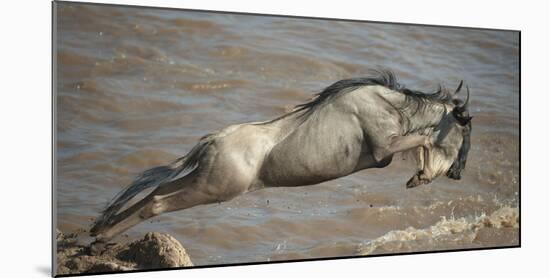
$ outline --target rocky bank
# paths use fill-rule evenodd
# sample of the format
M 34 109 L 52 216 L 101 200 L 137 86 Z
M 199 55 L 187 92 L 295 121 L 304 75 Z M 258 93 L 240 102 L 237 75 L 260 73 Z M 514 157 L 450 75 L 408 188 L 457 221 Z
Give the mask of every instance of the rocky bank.
M 79 245 L 76 239 L 77 235 L 73 234 L 65 235 L 58 231 L 57 234 L 57 264 L 56 275 L 71 274 L 124 271 L 146 269 L 170 268 L 177 267 L 194 266 L 183 246 L 176 239 L 169 235 L 155 232 L 146 234 L 143 238 L 131 242 L 123 243 L 116 243 L 109 245 L 101 252 L 92 252 L 90 246 Z

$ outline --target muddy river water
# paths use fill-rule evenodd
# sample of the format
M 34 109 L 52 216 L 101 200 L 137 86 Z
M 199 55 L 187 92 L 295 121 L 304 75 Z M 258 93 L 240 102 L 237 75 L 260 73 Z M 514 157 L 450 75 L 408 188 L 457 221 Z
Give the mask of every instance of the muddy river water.
M 57 228 L 66 233 L 87 229 L 109 200 L 143 170 L 167 163 L 187 153 L 200 137 L 232 124 L 273 119 L 339 79 L 363 76 L 372 68 L 391 68 L 406 87 L 432 92 L 439 83 L 453 89 L 462 78 L 470 86 L 473 121 L 472 146 L 463 179 L 458 181 L 441 177 L 431 184 L 408 190 L 404 185 L 416 170 L 410 160 L 400 156 L 387 168 L 365 170 L 346 177 L 312 186 L 292 188 L 270 188 L 249 193 L 224 203 L 200 206 L 159 216 L 126 232 L 127 238 L 136 238 L 150 231 L 166 232 L 177 238 L 187 250 L 196 265 L 265 261 L 512 245 L 518 245 L 519 150 L 519 34 L 515 32 L 260 16 L 58 3 L 56 38 L 56 190 Z

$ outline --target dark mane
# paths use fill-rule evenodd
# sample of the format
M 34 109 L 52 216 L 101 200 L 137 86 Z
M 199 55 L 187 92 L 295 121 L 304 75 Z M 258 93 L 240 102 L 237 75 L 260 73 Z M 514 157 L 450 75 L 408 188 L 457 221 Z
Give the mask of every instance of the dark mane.
M 337 96 L 350 92 L 360 87 L 372 85 L 380 85 L 392 90 L 400 92 L 406 95 L 405 105 L 399 109 L 405 110 L 413 103 L 415 103 L 415 113 L 420 109 L 425 108 L 426 104 L 431 102 L 448 103 L 452 102 L 452 95 L 443 87 L 439 85 L 438 90 L 432 93 L 426 93 L 419 91 L 409 89 L 397 82 L 395 75 L 392 71 L 386 70 L 373 71 L 374 75 L 370 77 L 345 79 L 336 82 L 315 95 L 314 99 L 308 102 L 296 106 L 294 112 L 298 112 L 303 111 L 303 115 L 308 114 L 315 110 L 316 108 Z

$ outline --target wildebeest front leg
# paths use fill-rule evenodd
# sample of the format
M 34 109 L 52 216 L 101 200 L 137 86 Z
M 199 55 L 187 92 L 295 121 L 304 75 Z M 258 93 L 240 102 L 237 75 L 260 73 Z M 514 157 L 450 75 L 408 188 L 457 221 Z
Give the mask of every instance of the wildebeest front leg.
M 432 150 L 432 148 L 423 148 L 424 150 L 424 168 L 422 172 L 418 174 L 420 179 L 423 183 L 430 183 L 432 179 L 433 175 L 432 170 L 433 169 L 432 162 L 433 160 L 431 156 L 433 155 Z
M 417 147 L 422 146 L 429 148 L 433 145 L 433 141 L 430 136 L 413 134 L 414 135 L 399 136 L 395 136 L 391 137 L 389 144 L 385 144 L 382 146 L 378 146 L 374 148 L 373 155 L 376 161 L 381 161 L 387 157 L 396 153 L 406 151 Z
M 420 185 L 424 183 L 420 177 L 423 174 L 425 166 L 424 149 L 426 148 L 422 147 L 417 147 L 414 151 L 414 156 L 416 163 L 417 169 L 415 174 L 410 178 L 406 184 L 407 189 L 408 188 L 412 188 Z
M 421 147 L 416 150 L 417 165 L 418 169 L 416 174 L 407 182 L 406 187 L 409 188 L 415 187 L 423 184 L 427 184 L 431 182 L 433 178 L 433 173 L 432 171 L 433 167 L 432 163 L 433 159 L 431 156 L 433 156 L 433 148 Z

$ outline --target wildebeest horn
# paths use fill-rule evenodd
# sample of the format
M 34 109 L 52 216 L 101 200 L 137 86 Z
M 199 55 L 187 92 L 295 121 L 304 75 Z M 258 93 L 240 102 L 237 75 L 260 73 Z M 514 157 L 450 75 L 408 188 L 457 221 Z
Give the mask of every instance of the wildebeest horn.
M 457 89 L 456 89 L 454 94 L 460 93 L 459 92 L 461 89 L 463 84 L 463 80 L 462 79 L 459 85 L 458 85 Z
M 464 110 L 468 109 L 470 94 L 469 88 L 470 87 L 466 86 L 467 90 L 467 97 L 462 107 L 463 111 Z

